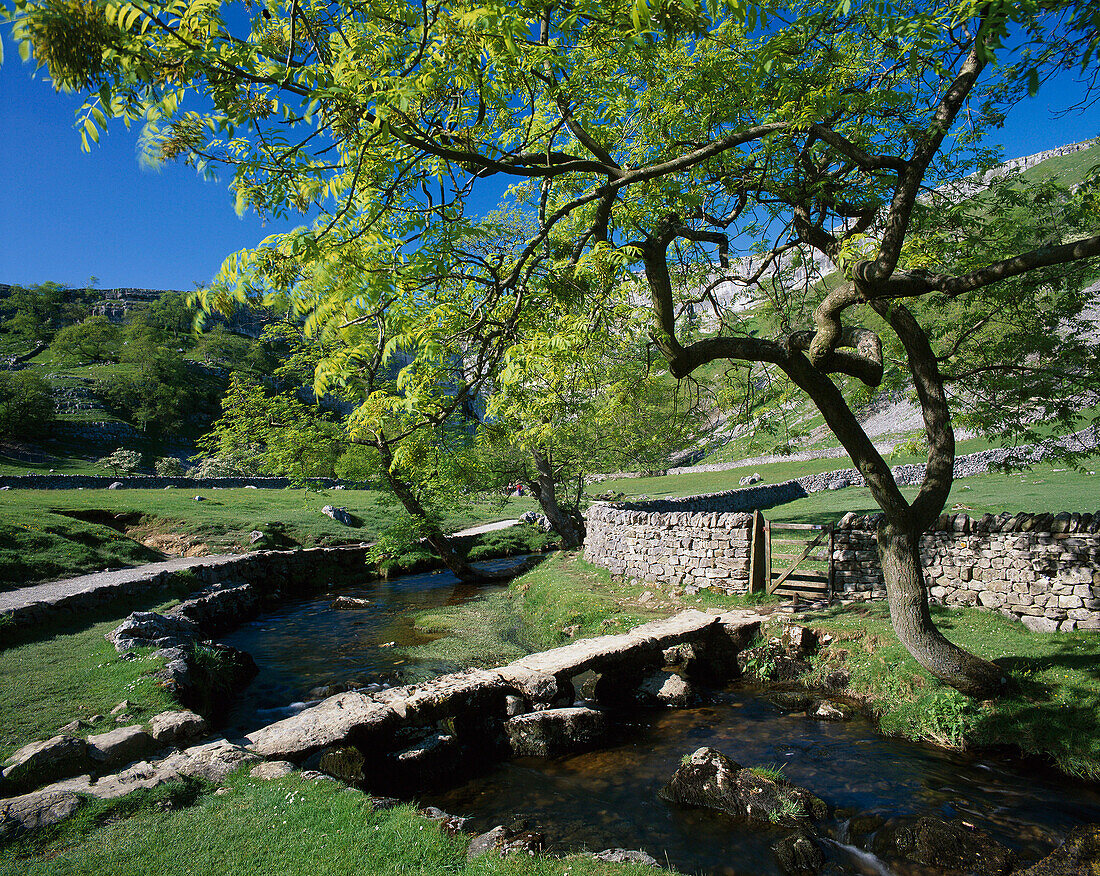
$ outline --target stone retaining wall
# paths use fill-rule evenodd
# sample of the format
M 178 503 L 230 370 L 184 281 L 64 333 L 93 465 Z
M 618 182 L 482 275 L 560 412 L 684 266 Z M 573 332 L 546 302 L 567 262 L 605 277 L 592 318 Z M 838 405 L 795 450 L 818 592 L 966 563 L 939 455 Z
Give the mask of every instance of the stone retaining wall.
M 588 561 L 608 569 L 615 574 L 651 581 L 667 581 L 681 586 L 712 587 L 728 593 L 746 592 L 749 581 L 749 555 L 752 515 L 744 513 L 705 513 L 688 510 L 673 512 L 650 512 L 597 504 L 589 510 L 586 520 L 585 556 Z
M 242 619 L 241 598 L 247 602 L 249 611 L 260 603 L 301 593 L 318 584 L 326 584 L 328 577 L 357 570 L 374 571 L 366 563 L 369 545 L 337 548 L 313 548 L 288 551 L 259 551 L 239 556 L 221 557 L 205 562 L 201 560 L 181 569 L 122 570 L 114 574 L 115 582 L 16 607 L 4 613 L 4 627 L 9 630 L 23 629 L 100 609 L 120 599 L 176 591 L 181 581 L 191 576 L 194 591 L 220 587 L 225 597 L 202 597 L 194 610 L 183 612 L 207 632 Z
M 961 514 L 941 516 L 935 527 L 922 538 L 921 550 L 932 599 L 950 605 L 982 606 L 1015 617 L 1034 630 L 1100 629 L 1100 511 L 1096 514 L 1020 515 L 986 516 L 977 520 Z M 860 599 L 886 597 L 873 529 L 877 519 L 847 515 L 836 530 L 834 557 L 837 587 L 845 597 Z

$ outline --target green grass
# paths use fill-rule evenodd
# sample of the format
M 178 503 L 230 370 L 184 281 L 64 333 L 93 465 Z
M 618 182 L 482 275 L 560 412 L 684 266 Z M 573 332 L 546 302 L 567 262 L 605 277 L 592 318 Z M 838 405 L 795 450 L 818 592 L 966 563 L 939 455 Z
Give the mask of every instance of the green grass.
M 79 573 L 134 565 L 161 560 L 162 554 L 126 537 L 110 527 L 88 523 L 48 512 L 39 512 L 20 518 L 26 522 L 18 523 L 9 516 L 0 517 L 0 590 L 11 589 L 32 581 L 52 579 Z
M 773 598 L 756 595 L 733 597 L 703 591 L 690 596 L 668 585 L 615 579 L 608 571 L 587 562 L 578 552 L 559 552 L 545 558 L 537 568 L 510 582 L 506 591 L 498 591 L 473 602 L 422 612 L 415 617 L 416 630 L 434 640 L 408 649 L 419 658 L 443 660 L 458 666 L 476 666 L 487 668 L 507 663 L 523 655 L 556 647 L 576 639 L 624 631 L 642 623 L 667 616 L 685 608 L 725 607 L 778 601 Z
M 207 546 L 212 553 L 247 550 L 251 531 L 258 530 L 269 536 L 263 546 L 283 548 L 371 541 L 396 520 L 401 509 L 388 494 L 369 490 L 325 491 L 179 488 L 171 490 L 9 490 L 0 495 L 0 589 L 9 589 L 37 581 L 151 561 L 160 557 L 109 526 L 77 520 L 73 515 L 103 512 L 141 517 L 131 536 L 178 535 Z M 444 520 L 445 528 L 453 531 L 475 523 L 508 518 L 528 510 L 531 500 L 513 500 L 504 506 L 492 500 L 454 511 Z M 329 503 L 345 507 L 362 522 L 358 528 L 345 527 L 322 514 L 320 509 Z M 194 495 L 204 495 L 205 501 L 195 502 Z
M 1035 513 L 1068 511 L 1095 512 L 1100 506 L 1100 459 L 1094 457 L 1084 463 L 1090 467 L 1083 470 L 1057 470 L 1063 467 L 1044 464 L 1025 471 L 1008 474 L 992 472 L 955 481 L 945 509 L 979 517 L 986 513 L 1019 512 Z M 863 514 L 879 513 L 880 509 L 865 487 L 851 487 L 840 490 L 818 493 L 766 511 L 766 518 L 778 522 L 823 524 L 833 522 L 848 511 Z M 917 487 L 906 487 L 901 490 L 910 499 L 916 495 Z
M 550 876 L 643 876 L 654 871 L 638 865 L 613 865 L 578 856 L 566 858 L 488 855 L 469 863 L 465 859 L 468 836 L 450 837 L 408 804 L 390 809 L 374 809 L 368 796 L 334 782 L 291 776 L 272 782 L 249 779 L 244 771 L 226 781 L 224 794 L 204 793 L 195 798 L 193 789 L 183 785 L 146 793 L 138 806 L 133 803 L 97 804 L 62 826 L 39 835 L 37 843 L 12 846 L 0 861 L 0 873 L 24 876 L 113 873 L 117 876 L 207 874 L 243 876 L 308 872 L 317 876 L 368 874 L 383 876 Z
M 955 480 L 945 511 L 959 510 L 976 517 L 989 512 L 1095 511 L 1100 505 L 1100 456 L 1082 461 L 1083 469 L 1064 469 L 1061 465 L 1042 464 L 1025 471 L 1008 474 L 994 472 Z M 670 475 L 654 478 L 623 479 L 595 485 L 592 492 L 600 494 L 607 490 L 624 493 L 628 500 L 634 497 L 665 498 L 703 494 L 736 488 L 741 477 L 756 472 L 763 476 L 763 483 L 778 483 L 808 474 L 851 467 L 849 459 L 844 458 L 781 462 L 717 472 Z M 848 511 L 864 514 L 876 513 L 880 510 L 865 487 L 851 487 L 840 490 L 821 492 L 768 510 L 766 516 L 773 521 L 823 524 L 835 521 Z M 899 456 L 889 460 L 892 465 L 922 461 L 918 456 Z M 917 492 L 917 487 L 906 487 L 901 491 L 911 499 Z
M 851 690 L 866 698 L 884 733 L 958 747 L 974 745 L 1011 745 L 1028 754 L 1048 758 L 1065 773 L 1095 780 L 1100 777 L 1100 647 L 1100 636 L 1089 632 L 1033 633 L 1021 624 L 995 613 L 976 609 L 949 609 L 933 606 L 933 619 L 945 635 L 960 646 L 1005 668 L 1019 682 L 1019 691 L 997 700 L 977 702 L 940 683 L 916 663 L 893 634 L 886 603 L 877 602 L 800 615 L 800 623 L 833 633 L 837 640 L 814 659 L 814 672 L 806 681 L 813 683 L 839 667 L 851 673 Z
M 754 774 L 770 780 L 774 782 L 785 782 L 787 779 L 783 771 L 785 765 L 769 764 L 771 765 L 754 766 L 748 767 L 749 771 Z
M 62 726 L 77 718 L 86 720 L 96 715 L 104 716 L 89 732 L 102 732 L 117 726 L 109 711 L 124 699 L 132 703 L 128 712 L 138 721 L 146 721 L 154 714 L 179 707 L 151 676 L 164 661 L 142 652 L 132 659 L 124 659 L 104 637 L 135 608 L 164 608 L 163 600 L 152 606 L 147 599 L 145 604 L 120 606 L 106 616 L 100 615 L 94 622 L 74 621 L 53 627 L 42 638 L 0 650 L 0 760 L 29 741 L 50 738 Z

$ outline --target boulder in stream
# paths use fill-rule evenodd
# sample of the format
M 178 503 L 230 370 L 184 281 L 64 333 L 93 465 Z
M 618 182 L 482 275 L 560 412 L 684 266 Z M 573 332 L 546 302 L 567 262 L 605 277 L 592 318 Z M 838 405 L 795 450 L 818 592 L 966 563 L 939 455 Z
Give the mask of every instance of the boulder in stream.
M 582 707 L 568 707 L 524 714 L 508 719 L 504 724 L 512 755 L 519 756 L 548 757 L 590 749 L 604 741 L 607 733 L 607 720 L 602 712 Z
M 818 839 L 805 831 L 800 831 L 783 839 L 773 847 L 773 852 L 780 869 L 789 876 L 815 876 L 820 873 L 826 862 L 826 857 Z
M 659 794 L 663 800 L 684 805 L 717 810 L 749 821 L 794 826 L 825 817 L 829 811 L 827 805 L 808 790 L 751 769 L 743 768 L 714 749 L 703 747 L 685 758 L 669 783 Z
M 875 835 L 872 851 L 880 857 L 905 859 L 928 866 L 954 870 L 975 871 L 990 876 L 1009 872 L 1013 861 L 1013 852 L 983 831 L 958 822 L 948 822 L 934 817 L 899 818 L 888 822 Z
M 351 610 L 364 608 L 372 605 L 369 599 L 340 595 L 331 604 L 331 609 L 342 610 Z

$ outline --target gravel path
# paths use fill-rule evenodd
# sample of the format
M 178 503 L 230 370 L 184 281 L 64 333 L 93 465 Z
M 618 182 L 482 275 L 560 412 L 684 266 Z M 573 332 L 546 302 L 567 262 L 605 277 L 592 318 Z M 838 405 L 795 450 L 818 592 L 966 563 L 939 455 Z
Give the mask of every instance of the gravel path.
M 147 578 L 152 578 L 162 572 L 174 572 L 202 565 L 215 565 L 232 560 L 239 559 L 240 555 L 225 554 L 201 557 L 179 558 L 139 566 L 101 572 L 24 587 L 0 593 L 0 613 L 39 602 L 52 602 L 78 594 L 113 590 L 132 592 L 133 585 Z
M 163 572 L 175 572 L 199 566 L 214 566 L 240 559 L 241 554 L 222 554 L 201 557 L 175 558 L 139 566 L 100 572 L 28 586 L 0 593 L 0 614 L 41 602 L 53 603 L 80 594 L 98 593 L 110 600 L 110 590 L 118 590 L 120 596 L 134 594 L 135 588 L 140 589 L 142 582 L 148 581 L 150 587 L 157 586 L 156 576 Z M 453 534 L 459 536 L 470 536 L 509 528 L 519 523 L 519 519 L 509 519 L 469 527 Z

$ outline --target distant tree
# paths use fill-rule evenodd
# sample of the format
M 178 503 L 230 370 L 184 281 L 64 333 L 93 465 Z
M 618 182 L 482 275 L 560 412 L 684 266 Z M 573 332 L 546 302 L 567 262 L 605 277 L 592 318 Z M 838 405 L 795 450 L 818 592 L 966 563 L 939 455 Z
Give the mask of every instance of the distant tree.
M 140 467 L 142 460 L 141 452 L 123 448 L 118 448 L 110 454 L 99 459 L 96 464 L 101 467 L 106 468 L 114 474 L 130 474 L 134 472 Z
M 48 343 L 61 326 L 61 310 L 66 298 L 66 288 L 54 282 L 27 287 L 17 287 L 2 303 L 3 312 L 9 314 L 3 323 L 4 330 L 20 337 L 29 343 Z
M 133 312 L 130 318 L 130 323 L 140 325 L 175 336 L 186 335 L 192 332 L 196 315 L 195 310 L 189 305 L 187 295 L 177 292 L 168 292 Z
M 59 357 L 80 362 L 115 362 L 119 361 L 122 331 L 104 316 L 98 314 L 87 318 L 82 322 L 66 326 L 57 333 L 50 345 L 49 349 Z
M 700 413 L 673 381 L 646 367 L 645 323 L 636 319 L 629 311 L 570 314 L 547 308 L 541 331 L 530 325 L 521 343 L 513 348 L 488 404 L 486 421 L 478 434 L 488 469 L 501 486 L 519 481 L 535 497 L 566 549 L 576 547 L 584 537 L 580 509 L 588 475 L 619 469 L 667 469 L 670 454 L 692 443 L 700 429 Z
M 254 340 L 232 333 L 223 324 L 216 324 L 209 330 L 198 335 L 192 354 L 194 358 L 209 365 L 235 369 L 250 367 L 253 360 L 254 350 L 258 345 Z
M 9 372 L 0 370 L 0 438 L 12 440 L 30 440 L 44 436 L 55 419 L 56 407 L 52 389 L 48 381 L 29 371 Z
M 188 477 L 197 478 L 243 477 L 254 476 L 258 474 L 256 463 L 258 448 L 254 447 L 240 448 L 218 455 L 200 457 L 196 460 L 196 464 L 187 473 Z
M 110 375 L 97 384 L 96 392 L 105 403 L 147 432 L 161 434 L 179 431 L 191 416 L 204 410 L 210 405 L 212 391 L 205 381 L 201 381 L 177 350 L 161 349 L 143 361 L 136 373 Z
M 205 457 L 223 458 L 244 456 L 250 459 L 251 473 L 290 477 L 301 482 L 310 478 L 335 476 L 335 463 L 349 446 L 345 429 L 317 407 L 305 404 L 291 394 L 268 391 L 259 382 L 244 375 L 235 374 L 222 401 L 222 413 L 209 432 L 201 437 L 198 443 Z
M 156 460 L 154 467 L 155 473 L 161 477 L 176 477 L 183 476 L 185 471 L 183 465 L 180 460 L 174 457 L 163 457 Z

